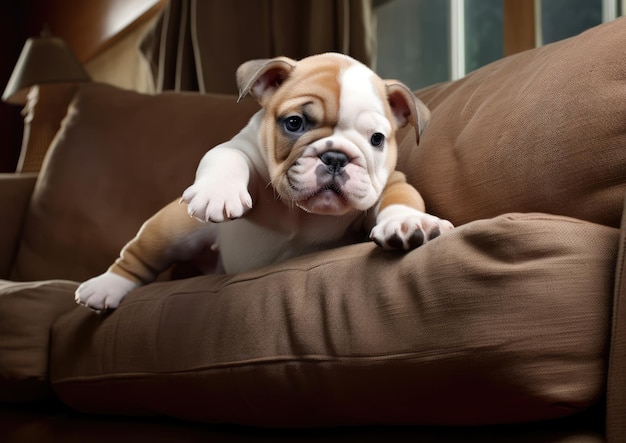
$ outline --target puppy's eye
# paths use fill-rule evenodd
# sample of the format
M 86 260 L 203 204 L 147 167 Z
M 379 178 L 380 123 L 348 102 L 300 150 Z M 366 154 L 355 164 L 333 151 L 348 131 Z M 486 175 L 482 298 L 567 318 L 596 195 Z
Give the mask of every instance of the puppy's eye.
M 370 141 L 371 145 L 375 147 L 380 148 L 383 144 L 385 140 L 385 136 L 381 133 L 377 133 L 372 134 Z
M 292 116 L 286 117 L 283 121 L 283 125 L 286 131 L 293 133 L 298 133 L 304 131 L 304 119 L 296 114 Z

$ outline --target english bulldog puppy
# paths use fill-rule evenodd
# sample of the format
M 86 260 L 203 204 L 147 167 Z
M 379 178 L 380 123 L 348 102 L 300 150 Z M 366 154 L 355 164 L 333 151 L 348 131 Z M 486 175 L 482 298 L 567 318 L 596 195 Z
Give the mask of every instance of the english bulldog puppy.
M 364 65 L 345 55 L 327 52 L 297 61 L 284 57 L 246 62 L 236 70 L 241 99 L 251 93 L 263 107 L 234 138 L 209 150 L 199 163 L 195 181 L 183 194 L 181 200 L 172 202 L 144 223 L 135 237 L 123 248 L 119 257 L 106 272 L 81 284 L 75 295 L 77 303 L 98 311 L 116 308 L 129 291 L 149 282 L 175 262 L 195 262 L 203 272 L 238 273 L 308 253 L 362 241 L 368 233 L 373 242 L 384 248 L 409 251 L 453 228 L 452 223 L 426 213 L 423 199 L 395 168 L 397 159 L 396 130 L 408 124 L 414 127 L 418 138 L 428 123 L 430 112 L 406 86 L 397 81 L 384 81 Z

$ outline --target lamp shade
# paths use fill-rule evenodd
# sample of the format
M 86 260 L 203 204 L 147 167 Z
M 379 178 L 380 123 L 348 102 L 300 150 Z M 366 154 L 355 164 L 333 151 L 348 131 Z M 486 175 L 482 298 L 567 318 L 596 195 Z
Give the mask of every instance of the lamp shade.
M 50 36 L 45 36 L 34 38 L 29 38 L 26 42 L 2 96 L 3 101 L 13 104 L 26 104 L 28 91 L 31 86 L 49 83 L 90 81 L 90 77 L 70 49 L 62 39 Z

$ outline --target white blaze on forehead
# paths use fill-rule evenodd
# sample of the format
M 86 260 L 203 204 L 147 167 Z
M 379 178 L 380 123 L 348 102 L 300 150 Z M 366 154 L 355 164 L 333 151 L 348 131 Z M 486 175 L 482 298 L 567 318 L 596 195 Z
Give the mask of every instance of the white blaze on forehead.
M 340 74 L 340 89 L 339 116 L 338 123 L 334 131 L 334 137 L 349 139 L 351 145 L 357 148 L 360 152 L 361 157 L 367 165 L 367 171 L 375 199 L 380 196 L 388 177 L 387 165 L 386 160 L 388 153 L 387 149 L 379 149 L 372 146 L 370 141 L 373 134 L 380 131 L 386 138 L 391 135 L 392 125 L 385 111 L 385 104 L 377 89 L 373 72 L 363 64 L 353 64 Z
M 340 97 L 339 128 L 354 128 L 360 131 L 383 132 L 387 137 L 391 129 L 390 125 L 385 115 L 385 109 L 382 100 L 375 87 L 373 80 L 373 71 L 361 64 L 354 64 L 341 73 L 340 80 L 341 88 Z

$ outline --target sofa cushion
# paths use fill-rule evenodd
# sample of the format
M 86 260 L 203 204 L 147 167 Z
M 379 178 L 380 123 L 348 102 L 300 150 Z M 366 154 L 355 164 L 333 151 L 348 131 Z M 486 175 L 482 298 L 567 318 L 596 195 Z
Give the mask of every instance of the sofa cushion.
M 141 94 L 101 84 L 86 84 L 81 86 L 49 151 L 31 201 L 11 278 L 18 281 L 60 278 L 81 281 L 103 272 L 118 255 L 122 246 L 133 237 L 142 223 L 164 205 L 179 196 L 193 181 L 198 162 L 207 149 L 230 138 L 242 128 L 258 107 L 254 100 L 247 100 L 237 104 L 235 97 L 186 93 Z
M 25 402 L 45 399 L 52 396 L 49 381 L 49 351 L 51 326 L 61 315 L 77 307 L 71 294 L 77 287 L 76 283 L 64 281 L 18 283 L 0 280 L 0 402 Z
M 0 174 L 0 205 L 5 208 L 11 208 L 11 210 L 5 210 L 0 217 L 0 279 L 8 278 L 14 261 L 18 246 L 23 219 L 29 204 L 32 193 L 36 180 L 36 175 L 31 173 L 22 173 L 18 174 Z
M 502 59 L 470 74 L 461 80 L 437 85 L 416 92 L 432 111 L 431 123 L 416 148 L 414 136 L 409 132 L 401 146 L 400 167 L 424 196 L 428 210 L 457 224 L 510 212 L 544 212 L 565 215 L 618 227 L 626 188 L 626 24 L 626 18 L 621 18 L 569 39 Z
M 77 309 L 62 317 L 53 327 L 51 359 L 53 389 L 70 406 L 84 412 L 112 414 L 164 414 L 189 420 L 267 426 L 323 426 L 357 424 L 425 424 L 446 425 L 508 423 L 552 418 L 573 414 L 599 402 L 604 394 L 614 267 L 620 230 L 579 220 L 540 214 L 511 214 L 469 223 L 408 254 L 389 253 L 366 243 L 308 256 L 247 273 L 230 276 L 209 276 L 149 285 L 131 292 L 115 312 L 101 317 L 86 309 Z

